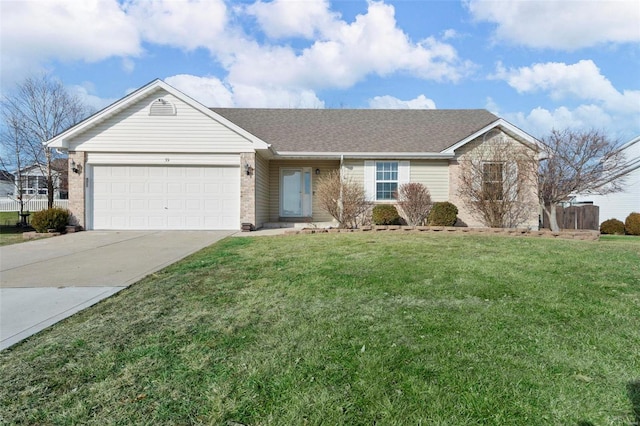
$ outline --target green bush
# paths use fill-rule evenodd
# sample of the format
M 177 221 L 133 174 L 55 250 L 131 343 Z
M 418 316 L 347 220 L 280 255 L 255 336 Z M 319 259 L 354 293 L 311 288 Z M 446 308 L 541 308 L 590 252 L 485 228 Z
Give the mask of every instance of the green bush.
M 603 234 L 611 234 L 624 235 L 625 231 L 625 226 L 623 222 L 617 219 L 610 219 L 601 223 L 600 228 L 600 232 Z
M 372 213 L 372 220 L 375 225 L 400 225 L 400 217 L 398 212 L 395 206 L 390 204 L 380 204 L 375 206 L 374 207 Z
M 48 232 L 49 229 L 53 229 L 58 232 L 63 232 L 69 221 L 70 213 L 67 209 L 55 208 L 34 212 L 31 216 L 31 226 L 38 232 L 43 233 Z
M 429 226 L 452 226 L 456 223 L 458 210 L 456 206 L 449 202 L 435 202 L 429 214 L 427 219 Z
M 624 227 L 626 234 L 640 236 L 640 213 L 636 212 L 631 212 L 627 217 L 625 221 Z

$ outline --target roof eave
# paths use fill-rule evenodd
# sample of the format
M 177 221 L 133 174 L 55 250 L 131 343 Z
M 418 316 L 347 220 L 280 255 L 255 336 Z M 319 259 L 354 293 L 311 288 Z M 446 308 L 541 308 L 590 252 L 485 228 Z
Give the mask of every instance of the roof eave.
M 541 150 L 541 145 L 540 141 L 512 124 L 501 118 L 491 123 L 441 152 L 444 153 L 454 154 L 455 150 L 456 150 L 486 133 L 495 128 L 500 128 L 521 142 L 536 150 Z
M 304 158 L 315 159 L 338 159 L 342 158 L 363 159 L 389 158 L 398 159 L 450 159 L 454 157 L 454 153 L 424 152 L 308 152 L 286 151 L 276 152 L 275 158 L 288 159 L 300 159 Z
M 162 89 L 209 117 L 216 120 L 231 130 L 237 133 L 253 143 L 255 149 L 269 149 L 270 145 L 254 135 L 250 133 L 218 114 L 203 105 L 199 102 L 170 85 L 159 79 L 156 79 L 151 82 L 101 110 L 46 142 L 47 147 L 69 150 L 69 139 L 109 117 L 125 108 L 129 105 L 157 90 Z

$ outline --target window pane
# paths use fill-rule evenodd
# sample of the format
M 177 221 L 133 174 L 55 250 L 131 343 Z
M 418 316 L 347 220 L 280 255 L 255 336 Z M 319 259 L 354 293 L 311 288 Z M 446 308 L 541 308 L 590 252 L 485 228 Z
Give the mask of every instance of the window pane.
M 397 183 L 385 182 L 381 183 L 377 183 L 376 188 L 376 200 L 391 200 L 395 199 L 395 193 L 397 189 Z
M 483 166 L 483 185 L 482 189 L 483 193 L 483 198 L 489 200 L 502 200 L 503 196 L 503 163 L 485 163 Z

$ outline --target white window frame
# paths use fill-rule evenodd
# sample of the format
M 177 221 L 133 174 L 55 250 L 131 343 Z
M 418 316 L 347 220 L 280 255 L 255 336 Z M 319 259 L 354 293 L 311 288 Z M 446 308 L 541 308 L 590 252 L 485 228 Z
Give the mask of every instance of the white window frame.
M 390 199 L 377 199 L 377 182 L 397 182 L 397 189 L 403 184 L 410 182 L 410 161 L 390 160 L 366 160 L 364 163 L 364 182 L 365 192 L 368 200 L 372 201 L 389 202 L 397 201 L 394 198 Z M 397 180 L 377 181 L 377 163 L 397 163 Z
M 399 184 L 399 161 L 377 161 L 375 164 L 375 201 L 392 201 L 398 199 L 393 195 L 397 192 Z M 395 190 L 392 190 L 389 198 L 384 197 L 384 198 L 379 197 L 380 193 L 390 192 L 387 190 L 379 190 L 379 185 L 383 184 L 395 184 Z M 389 180 L 383 177 L 389 173 Z M 378 175 L 382 173 L 382 178 Z M 393 178 L 393 174 L 395 174 L 395 179 Z

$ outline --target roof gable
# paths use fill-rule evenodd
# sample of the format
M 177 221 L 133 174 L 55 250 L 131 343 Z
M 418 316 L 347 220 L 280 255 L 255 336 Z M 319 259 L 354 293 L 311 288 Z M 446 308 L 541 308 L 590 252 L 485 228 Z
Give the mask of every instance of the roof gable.
M 51 139 L 46 143 L 50 147 L 55 148 L 68 149 L 70 140 L 87 131 L 131 106 L 151 96 L 155 93 L 167 93 L 196 110 L 244 138 L 253 144 L 255 149 L 267 149 L 268 145 L 260 139 L 201 104 L 185 94 L 160 80 L 157 79 L 133 92 Z

